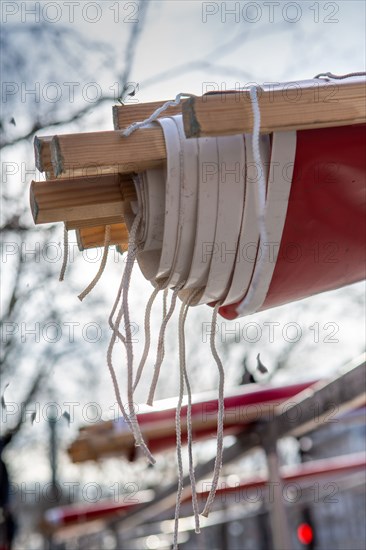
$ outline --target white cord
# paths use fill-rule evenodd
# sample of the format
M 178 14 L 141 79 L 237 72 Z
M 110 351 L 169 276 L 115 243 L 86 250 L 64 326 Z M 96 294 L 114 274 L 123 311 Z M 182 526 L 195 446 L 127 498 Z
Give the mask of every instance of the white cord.
M 160 107 L 153 112 L 150 116 L 143 121 L 139 122 L 134 122 L 120 133 L 123 137 L 127 137 L 137 130 L 137 129 L 145 127 L 155 120 L 166 110 L 170 107 L 179 105 L 183 97 L 197 97 L 193 94 L 183 93 L 179 93 L 174 100 L 170 100 L 166 102 Z
M 66 228 L 66 225 L 64 223 L 64 230 L 63 251 L 63 261 L 59 277 L 59 281 L 64 281 L 64 278 L 68 263 L 69 247 L 68 236 L 68 232 Z
M 255 265 L 251 283 L 246 295 L 237 308 L 237 311 L 242 315 L 253 313 L 252 308 L 252 301 L 255 296 L 258 283 L 261 277 L 265 262 L 264 244 L 268 242 L 266 222 L 266 183 L 265 170 L 260 152 L 260 133 L 261 117 L 256 86 L 250 87 L 250 95 L 253 113 L 253 127 L 252 140 L 253 158 L 259 174 L 259 179 L 258 183 L 255 187 L 256 198 L 255 205 L 260 238 L 259 243 L 258 257 Z
M 150 332 L 151 312 L 152 306 L 159 291 L 157 286 L 153 291 L 146 306 L 144 326 L 145 330 L 145 343 L 143 353 L 137 370 L 136 377 L 134 383 L 133 388 L 134 392 L 140 380 L 141 376 L 150 348 L 151 336 Z
M 164 341 L 166 328 L 169 321 L 174 311 L 179 290 L 177 287 L 173 292 L 170 307 L 163 320 L 160 330 L 158 341 L 157 353 L 153 376 L 151 384 L 147 401 L 147 405 L 152 406 L 157 385 L 160 373 L 161 366 L 164 358 L 165 352 L 165 348 Z
M 113 327 L 113 332 L 107 353 L 107 361 L 115 390 L 117 400 L 124 418 L 129 426 L 134 436 L 136 446 L 140 446 L 145 455 L 150 463 L 154 464 L 155 460 L 143 439 L 137 419 L 133 401 L 133 353 L 131 327 L 130 325 L 128 301 L 128 293 L 132 271 L 136 254 L 136 235 L 141 219 L 141 215 L 139 212 L 135 218 L 130 231 L 126 264 L 120 287 L 110 318 L 110 322 Z M 122 341 L 125 346 L 127 354 L 127 372 L 128 382 L 127 386 L 129 410 L 128 415 L 122 402 L 114 369 L 113 365 L 112 356 L 113 350 L 119 331 L 120 324 L 123 317 L 125 318 L 126 337 L 122 337 Z M 113 324 L 113 316 L 121 294 L 122 294 L 122 303 L 115 322 Z
M 214 501 L 222 466 L 223 449 L 224 427 L 224 414 L 225 410 L 224 401 L 224 390 L 225 372 L 220 358 L 217 352 L 215 342 L 216 331 L 217 315 L 220 304 L 218 302 L 213 311 L 211 327 L 210 341 L 211 351 L 219 370 L 219 385 L 218 406 L 217 429 L 217 452 L 215 462 L 213 478 L 211 487 L 202 515 L 207 518 L 209 514 Z
M 101 263 L 97 273 L 93 279 L 80 295 L 78 297 L 81 302 L 94 288 L 99 281 L 104 271 L 107 261 L 109 250 L 110 239 L 111 231 L 111 226 L 106 224 L 105 231 L 104 248 Z
M 197 500 L 196 483 L 194 470 L 192 446 L 192 419 L 191 415 L 192 399 L 191 388 L 186 368 L 185 347 L 185 335 L 184 330 L 185 322 L 189 308 L 189 304 L 199 290 L 195 289 L 186 296 L 182 304 L 179 317 L 179 373 L 179 396 L 177 405 L 175 418 L 176 432 L 176 445 L 178 469 L 178 486 L 177 491 L 174 524 L 173 547 L 174 550 L 178 549 L 179 520 L 184 478 L 182 459 L 181 420 L 181 413 L 184 390 L 184 383 L 186 384 L 188 401 L 187 410 L 187 437 L 189 460 L 189 471 L 192 493 L 192 502 L 195 521 L 195 532 L 200 533 L 198 504 Z

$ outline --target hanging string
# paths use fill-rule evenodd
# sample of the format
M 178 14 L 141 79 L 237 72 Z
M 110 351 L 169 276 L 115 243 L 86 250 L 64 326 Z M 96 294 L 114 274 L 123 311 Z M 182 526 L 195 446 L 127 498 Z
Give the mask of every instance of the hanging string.
M 126 412 L 123 404 L 117 379 L 115 371 L 113 364 L 112 355 L 114 345 L 118 335 L 123 344 L 125 342 L 125 338 L 123 334 L 119 331 L 119 327 L 122 316 L 121 314 L 121 319 L 117 319 L 118 323 L 113 321 L 113 318 L 122 293 L 125 277 L 123 273 L 120 284 L 115 301 L 112 308 L 108 321 L 109 321 L 109 325 L 113 332 L 107 351 L 107 364 L 110 372 L 117 402 L 120 409 L 123 417 L 126 422 L 132 431 L 130 419 Z
M 189 472 L 192 494 L 192 502 L 195 524 L 195 532 L 200 534 L 200 526 L 199 511 L 197 497 L 196 483 L 193 458 L 193 450 L 192 446 L 193 442 L 192 425 L 192 393 L 187 370 L 186 368 L 185 339 L 184 326 L 190 305 L 195 297 L 200 291 L 200 289 L 196 289 L 191 292 L 185 308 L 183 321 L 180 329 L 181 347 L 182 351 L 181 354 L 182 368 L 187 391 L 188 404 L 187 405 L 187 439 L 189 462 Z
M 179 384 L 179 394 L 175 417 L 176 433 L 176 445 L 178 469 L 178 481 L 174 525 L 173 548 L 175 550 L 178 548 L 178 540 L 180 511 L 183 488 L 184 472 L 183 473 L 182 454 L 181 421 L 181 413 L 184 390 L 184 384 L 186 384 L 188 401 L 187 408 L 187 438 L 189 458 L 189 471 L 192 493 L 192 502 L 195 521 L 195 532 L 200 533 L 199 517 L 193 459 L 192 444 L 192 421 L 191 412 L 192 400 L 191 389 L 186 368 L 185 355 L 185 340 L 184 327 L 190 303 L 198 291 L 195 288 L 184 300 L 181 306 L 179 318 L 178 332 L 179 336 L 179 365 L 180 369 Z
M 266 222 L 266 184 L 265 171 L 260 152 L 260 135 L 261 117 L 256 86 L 250 87 L 250 95 L 253 114 L 253 125 L 252 140 L 253 158 L 259 174 L 258 183 L 255 187 L 256 199 L 255 204 L 257 221 L 260 235 L 259 246 L 266 244 L 268 240 Z M 256 289 L 260 280 L 266 260 L 264 250 L 259 249 L 258 252 L 258 258 L 255 265 L 251 283 L 247 293 L 237 309 L 242 315 L 252 313 L 251 308 L 251 303 L 256 293 Z
M 137 419 L 133 401 L 133 358 L 132 337 L 129 314 L 128 299 L 129 286 L 135 258 L 136 254 L 136 235 L 141 219 L 141 214 L 138 212 L 132 225 L 129 236 L 128 248 L 126 266 L 123 274 L 122 281 L 115 304 L 118 303 L 120 297 L 122 294 L 122 302 L 115 323 L 113 323 L 113 319 L 114 311 L 110 317 L 110 321 L 113 327 L 113 332 L 107 353 L 107 362 L 111 375 L 116 394 L 117 401 L 120 407 L 123 416 L 130 428 L 134 436 L 136 446 L 140 446 L 145 455 L 150 463 L 154 464 L 155 460 L 145 443 L 142 436 Z M 121 399 L 113 365 L 112 356 L 113 350 L 119 331 L 120 324 L 123 317 L 125 318 L 125 324 L 126 336 L 122 341 L 125 345 L 127 356 L 127 388 L 129 407 L 129 413 L 127 413 Z M 116 391 L 117 384 L 118 391 Z
M 124 343 L 125 339 L 124 335 L 120 332 L 113 319 L 115 312 L 120 301 L 121 296 L 123 287 L 123 283 L 124 281 L 123 276 L 122 276 L 119 288 L 111 312 L 109 316 L 108 321 L 110 328 L 114 331 L 116 331 L 116 334 L 120 340 Z
M 211 327 L 210 342 L 211 351 L 219 370 L 219 385 L 218 406 L 217 429 L 217 451 L 211 488 L 202 514 L 204 517 L 208 517 L 214 500 L 222 467 L 224 428 L 224 390 L 225 374 L 222 362 L 217 352 L 215 341 L 218 311 L 220 304 L 217 303 L 213 311 Z
M 105 230 L 104 247 L 103 254 L 99 269 L 93 280 L 90 283 L 78 297 L 81 302 L 94 288 L 100 279 L 104 271 L 108 257 L 110 240 L 111 240 L 111 226 L 106 224 Z
M 151 314 L 152 306 L 159 291 L 157 286 L 153 291 L 150 297 L 145 310 L 144 330 L 145 334 L 145 341 L 143 353 L 138 367 L 135 380 L 133 386 L 133 391 L 135 391 L 138 384 L 140 380 L 148 355 L 150 349 L 151 337 L 150 325 L 151 319 Z
M 179 105 L 183 97 L 197 97 L 193 94 L 185 93 L 179 93 L 174 100 L 170 100 L 166 102 L 160 107 L 153 112 L 150 116 L 143 121 L 139 122 L 134 122 L 120 133 L 123 137 L 127 137 L 135 131 L 140 128 L 146 127 L 149 124 L 157 119 L 161 114 L 161 113 L 165 111 L 170 107 Z
M 133 346 L 128 297 L 131 278 L 136 252 L 136 235 L 138 223 L 133 233 L 131 228 L 129 239 L 129 248 L 127 258 L 127 264 L 125 269 L 126 275 L 125 288 L 124 286 L 122 297 L 122 307 L 124 312 L 125 324 L 125 344 L 127 356 L 127 389 L 129 413 L 135 439 L 136 446 L 145 446 L 148 453 L 151 456 L 144 442 L 139 426 L 136 415 L 133 396 Z M 139 223 L 142 216 L 138 215 Z M 129 256 L 130 251 L 132 251 L 130 257 Z
M 164 319 L 167 313 L 167 304 L 168 288 L 165 288 L 163 294 L 163 319 Z
M 69 245 L 68 232 L 66 228 L 66 225 L 64 223 L 63 242 L 63 261 L 59 277 L 59 281 L 64 281 L 64 278 L 68 263 L 69 249 Z
M 172 296 L 170 307 L 163 320 L 160 330 L 158 341 L 157 353 L 153 377 L 150 387 L 149 393 L 147 401 L 147 405 L 152 406 L 157 385 L 160 373 L 161 366 L 164 358 L 165 352 L 165 348 L 164 343 L 165 333 L 167 325 L 174 311 L 178 294 L 180 287 L 174 289 Z

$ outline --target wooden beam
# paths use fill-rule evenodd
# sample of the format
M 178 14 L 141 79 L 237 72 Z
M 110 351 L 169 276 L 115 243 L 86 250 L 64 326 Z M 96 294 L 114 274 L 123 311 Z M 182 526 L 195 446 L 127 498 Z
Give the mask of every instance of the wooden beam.
M 109 525 L 122 528 L 125 534 L 148 522 L 174 506 L 176 499 L 177 483 L 174 479 L 172 483 L 164 487 L 160 487 L 152 501 L 137 506 L 123 518 L 117 517 L 111 521 Z M 226 447 L 223 452 L 223 464 L 227 465 L 231 462 L 260 445 L 260 441 L 257 435 L 253 432 L 239 435 L 234 443 L 230 447 Z M 216 457 L 214 457 L 207 462 L 196 466 L 195 475 L 197 481 L 207 477 L 214 469 Z M 190 475 L 186 475 L 183 480 L 182 502 L 191 495 Z
M 330 420 L 333 413 L 352 409 L 360 404 L 361 396 L 365 397 L 365 364 L 364 357 L 354 361 L 345 367 L 342 373 L 329 382 L 320 382 L 290 399 L 287 407 L 286 402 L 279 406 L 281 413 L 267 420 L 260 420 L 253 427 L 251 432 L 238 435 L 237 440 L 231 447 L 224 449 L 223 464 L 226 465 L 230 462 L 236 460 L 245 453 L 258 446 L 262 446 L 271 431 L 275 432 L 277 439 L 292 433 L 301 426 L 307 431 L 321 426 L 321 421 Z M 170 485 L 160 490 L 152 501 L 137 507 L 124 518 L 116 518 L 110 525 L 121 527 L 127 532 L 149 521 L 174 505 L 176 492 L 176 481 Z M 215 461 L 215 457 L 208 462 L 200 465 L 196 469 L 196 481 L 210 474 L 213 469 Z M 191 490 L 189 475 L 186 475 L 183 482 L 183 500 L 190 494 Z M 320 402 L 320 410 L 316 408 Z
M 161 100 L 161 101 L 142 103 L 119 105 L 113 106 L 112 110 L 114 129 L 119 130 L 123 129 L 135 122 L 144 120 L 150 116 L 153 112 L 164 104 L 168 100 Z M 159 118 L 165 117 L 169 117 L 183 113 L 182 112 L 182 105 L 187 101 L 184 98 L 179 105 L 170 107 L 163 112 Z
M 46 175 L 46 179 L 55 179 L 56 176 L 53 170 L 51 148 L 51 143 L 54 136 L 44 136 L 40 137 L 36 136 L 34 140 L 35 163 L 38 170 Z M 119 173 L 118 166 L 113 165 L 111 166 L 97 166 L 75 167 L 67 170 L 57 175 L 57 179 L 61 179 L 63 178 L 68 179 L 80 177 L 102 176 L 109 174 L 114 174 Z
M 269 133 L 279 131 L 296 130 L 357 124 L 366 122 L 366 91 L 365 78 L 360 77 L 341 81 L 328 81 L 321 79 L 286 83 L 275 85 L 264 85 L 258 93 L 261 116 L 261 133 Z M 189 98 L 184 104 L 182 109 L 186 136 L 191 137 L 230 135 L 252 132 L 253 125 L 252 105 L 248 89 L 222 93 L 218 92 L 198 97 Z
M 65 221 L 65 227 L 68 231 L 73 230 L 90 229 L 94 227 L 96 223 L 101 224 L 102 227 L 105 227 L 107 225 L 112 225 L 119 224 L 123 222 L 123 216 L 119 215 L 120 216 L 116 216 L 110 215 L 112 216 L 108 216 L 83 220 L 77 220 Z M 104 246 L 104 237 L 103 239 L 103 243 L 99 244 L 98 246 Z
M 95 227 L 82 228 L 76 233 L 79 250 L 84 251 L 82 250 L 98 247 L 103 247 L 105 238 L 105 225 L 93 226 Z M 110 234 L 110 245 L 120 245 L 125 250 L 127 249 L 128 239 L 128 231 L 126 225 L 122 222 L 117 224 L 112 224 Z
M 44 136 L 38 137 L 37 135 L 34 139 L 34 145 L 35 163 L 36 167 L 40 172 L 45 173 L 47 179 L 51 179 L 55 177 L 52 164 L 51 157 L 51 143 L 53 136 Z
M 334 422 L 334 417 L 342 413 L 366 405 L 366 364 L 364 355 L 344 367 L 343 372 L 327 382 L 319 382 L 310 388 L 303 391 L 278 407 L 279 414 L 275 416 L 276 432 L 278 438 L 290 435 L 300 436 L 324 425 L 328 422 Z
M 141 171 L 161 165 L 166 159 L 166 153 L 165 142 L 162 129 L 158 127 L 142 129 L 127 137 L 122 137 L 120 131 L 110 131 L 60 135 L 54 136 L 51 142 L 51 153 L 53 169 L 57 177 L 68 170 L 95 168 L 99 170 L 104 167 L 113 167 L 115 173 L 129 173 Z
M 32 181 L 30 191 L 30 200 L 33 217 L 36 224 L 62 221 L 75 223 L 67 228 L 73 229 L 87 225 L 97 225 L 113 223 L 123 220 L 124 200 L 130 200 L 135 197 L 134 184 L 130 178 L 116 174 L 99 177 L 90 177 L 43 181 Z M 103 220 L 99 224 L 97 220 Z
M 48 170 L 52 170 L 51 153 L 50 145 L 52 140 L 53 136 L 35 136 L 34 140 L 34 144 L 35 162 L 37 169 L 41 172 Z

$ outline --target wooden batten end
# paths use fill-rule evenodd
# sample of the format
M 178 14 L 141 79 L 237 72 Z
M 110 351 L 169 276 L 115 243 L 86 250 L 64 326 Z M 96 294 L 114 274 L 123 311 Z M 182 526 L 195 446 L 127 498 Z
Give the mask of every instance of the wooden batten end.
M 56 177 L 61 175 L 64 171 L 64 160 L 61 153 L 61 150 L 58 137 L 56 134 L 52 139 L 50 146 L 51 150 L 51 160 L 53 168 L 54 174 L 55 172 Z
M 192 97 L 186 100 L 182 105 L 182 109 L 184 128 L 185 134 L 187 138 L 193 137 L 197 138 L 201 136 L 201 128 L 195 113 L 195 102 L 196 98 Z
M 80 252 L 81 250 L 81 252 L 85 250 L 83 243 L 83 242 L 81 234 L 81 230 L 80 229 L 76 229 L 78 230 L 75 230 L 77 245 Z
M 112 114 L 113 124 L 114 130 L 119 130 L 119 115 L 118 106 L 116 105 L 115 104 L 112 108 Z
M 45 169 L 43 165 L 42 158 L 42 141 L 36 136 L 35 135 L 34 141 L 34 145 L 35 163 L 36 167 L 40 172 L 44 172 Z
M 39 207 L 35 196 L 34 189 L 36 182 L 32 180 L 30 187 L 30 205 L 33 219 L 35 224 L 37 224 L 37 220 L 39 211 Z
M 51 154 L 50 147 L 52 136 L 35 136 L 33 144 L 34 144 L 35 163 L 37 168 L 41 172 L 53 172 L 51 160 Z
M 129 202 L 138 200 L 137 199 L 137 195 L 135 185 L 133 179 L 131 175 L 127 175 L 119 174 L 120 188 L 123 201 L 124 202 L 130 201 Z
M 69 220 L 64 222 L 67 230 L 86 229 L 90 229 L 94 228 L 96 224 L 111 225 L 119 224 L 124 223 L 124 219 L 122 215 L 117 216 L 99 217 L 96 216 L 92 218 L 73 220 Z
M 79 228 L 76 233 L 77 241 L 79 250 L 81 251 L 92 248 L 104 247 L 106 225 L 96 225 L 92 227 Z M 126 225 L 120 222 L 120 223 L 109 224 L 111 228 L 110 235 L 110 246 L 121 246 L 122 250 L 127 250 L 128 244 L 128 231 Z
M 119 254 L 123 255 L 128 249 L 128 243 L 120 243 L 116 245 L 116 250 Z

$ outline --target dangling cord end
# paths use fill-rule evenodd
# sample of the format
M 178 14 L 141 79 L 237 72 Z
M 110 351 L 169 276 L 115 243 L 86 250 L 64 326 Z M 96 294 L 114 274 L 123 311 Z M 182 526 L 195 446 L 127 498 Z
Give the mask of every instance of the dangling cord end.
M 195 532 L 200 534 L 200 526 L 196 487 L 196 482 L 194 470 L 192 447 L 192 418 L 191 414 L 192 400 L 191 388 L 186 367 L 185 340 L 184 328 L 186 319 L 190 304 L 198 291 L 194 290 L 186 298 L 182 304 L 179 317 L 179 358 L 180 374 L 179 397 L 176 412 L 175 423 L 176 421 L 176 440 L 178 471 L 178 486 L 176 500 L 174 531 L 173 548 L 178 548 L 179 518 L 183 487 L 182 443 L 181 434 L 181 415 L 184 387 L 184 383 L 186 384 L 188 401 L 187 412 L 187 432 L 189 463 L 189 471 L 192 493 L 192 501 L 195 523 Z
M 151 312 L 152 306 L 159 291 L 158 287 L 153 290 L 146 307 L 145 314 L 144 326 L 145 334 L 145 343 L 144 348 L 137 371 L 135 379 L 133 385 L 133 391 L 135 391 L 138 384 L 140 380 L 142 373 L 144 367 L 147 359 L 150 348 L 151 338 L 150 332 Z
M 64 225 L 64 230 L 63 251 L 63 261 L 59 277 L 59 281 L 64 281 L 64 278 L 67 267 L 68 261 L 69 244 L 68 239 L 68 232 L 66 228 L 66 225 Z
M 173 292 L 170 307 L 164 318 L 161 326 L 159 335 L 157 353 L 152 382 L 151 383 L 148 398 L 146 404 L 153 407 L 154 397 L 159 378 L 161 366 L 162 365 L 165 353 L 164 341 L 166 328 L 169 321 L 174 311 L 179 290 L 177 287 Z
M 181 354 L 182 367 L 187 390 L 188 403 L 187 410 L 187 437 L 189 461 L 189 472 L 192 494 L 192 502 L 195 524 L 195 533 L 200 534 L 200 525 L 199 510 L 197 496 L 197 491 L 195 474 L 193 456 L 193 445 L 192 422 L 192 393 L 186 365 L 185 348 L 185 341 L 184 326 L 190 305 L 200 290 L 195 289 L 189 295 L 185 309 L 181 328 L 180 329 L 180 338 L 182 351 Z
M 130 231 L 128 245 L 127 264 L 125 269 L 122 293 L 122 301 L 121 312 L 123 312 L 125 320 L 125 329 L 126 333 L 125 340 L 125 345 L 127 357 L 127 391 L 129 411 L 130 423 L 135 440 L 135 445 L 141 448 L 147 459 L 152 464 L 156 463 L 144 440 L 141 432 L 134 405 L 134 392 L 133 385 L 134 381 L 133 370 L 133 344 L 130 319 L 128 297 L 131 277 L 137 250 L 137 246 L 136 242 L 137 236 L 137 232 L 141 219 L 141 213 L 138 213 L 135 218 Z
M 175 418 L 176 436 L 176 446 L 178 469 L 178 485 L 176 497 L 176 501 L 174 522 L 173 545 L 174 550 L 178 550 L 179 519 L 183 487 L 184 474 L 183 470 L 182 453 L 181 421 L 181 412 L 184 390 L 184 371 L 183 360 L 185 352 L 184 345 L 184 316 L 186 301 L 184 301 L 181 306 L 179 318 L 179 396 L 177 405 Z
M 110 234 L 111 228 L 108 224 L 105 229 L 104 251 L 99 269 L 95 277 L 91 282 L 78 297 L 81 302 L 90 292 L 91 292 L 98 282 L 102 275 L 104 271 L 106 264 L 108 256 L 110 239 Z
M 218 302 L 214 309 L 212 319 L 210 341 L 211 350 L 219 371 L 219 384 L 218 407 L 217 432 L 217 452 L 215 461 L 214 472 L 211 489 L 204 508 L 201 515 L 207 518 L 209 514 L 214 501 L 222 466 L 223 448 L 224 412 L 224 369 L 221 361 L 218 355 L 215 344 L 215 339 L 217 323 L 217 316 L 220 305 Z

